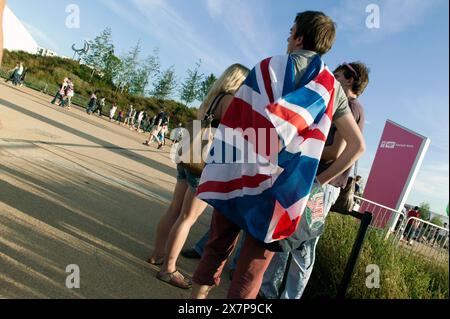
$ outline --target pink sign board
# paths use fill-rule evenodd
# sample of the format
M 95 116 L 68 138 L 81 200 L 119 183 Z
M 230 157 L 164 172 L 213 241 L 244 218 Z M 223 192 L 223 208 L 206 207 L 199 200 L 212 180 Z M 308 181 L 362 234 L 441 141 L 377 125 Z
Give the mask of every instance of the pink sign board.
M 429 139 L 416 133 L 393 122 L 388 120 L 385 126 L 364 192 L 364 198 L 371 201 L 396 210 L 401 210 L 405 203 L 430 142 Z M 386 224 L 391 218 L 391 210 L 379 210 L 379 214 L 383 213 L 383 216 L 376 216 L 377 212 L 373 210 L 374 218 L 377 221 L 377 227 L 384 228 Z M 362 204 L 359 212 L 367 211 L 370 205 Z

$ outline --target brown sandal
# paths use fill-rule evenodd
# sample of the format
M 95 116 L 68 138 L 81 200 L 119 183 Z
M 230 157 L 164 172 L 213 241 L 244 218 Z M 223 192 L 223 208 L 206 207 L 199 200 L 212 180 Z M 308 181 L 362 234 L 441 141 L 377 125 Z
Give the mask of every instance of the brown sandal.
M 156 277 L 160 280 L 167 283 L 179 288 L 184 289 L 189 289 L 192 287 L 192 283 L 189 279 L 184 276 L 177 270 L 175 272 L 171 273 L 163 273 L 159 272 Z

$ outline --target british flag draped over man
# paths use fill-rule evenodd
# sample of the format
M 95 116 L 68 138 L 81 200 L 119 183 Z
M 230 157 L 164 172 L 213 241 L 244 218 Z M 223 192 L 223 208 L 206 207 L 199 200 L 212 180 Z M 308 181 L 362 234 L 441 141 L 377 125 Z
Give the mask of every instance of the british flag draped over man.
M 319 163 L 332 122 L 334 96 L 337 83 L 333 75 L 318 55 L 314 57 L 300 83 L 300 87 L 296 89 L 294 73 L 294 63 L 291 56 L 284 55 L 265 59 L 253 69 L 237 93 L 217 130 L 207 163 L 202 175 L 197 195 L 242 229 L 260 241 L 270 243 L 287 238 L 295 232 L 304 213 L 315 178 Z

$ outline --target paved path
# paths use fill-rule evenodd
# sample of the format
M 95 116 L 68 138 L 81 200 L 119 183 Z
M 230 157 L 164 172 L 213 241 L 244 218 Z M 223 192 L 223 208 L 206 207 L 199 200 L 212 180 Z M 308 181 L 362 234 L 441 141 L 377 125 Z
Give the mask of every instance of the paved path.
M 169 160 L 168 149 L 161 151 L 141 145 L 144 136 L 96 116 L 89 116 L 78 107 L 69 111 L 50 105 L 48 96 L 25 88 L 12 88 L 0 80 L 0 118 L 3 126 L 0 130 L 0 298 L 187 298 L 189 293 L 160 282 L 155 277 L 157 269 L 144 262 L 152 249 L 153 238 L 158 220 L 168 205 L 176 180 L 175 166 Z M 77 264 L 81 271 L 81 289 L 71 290 L 66 288 L 66 265 Z M 187 245 L 193 244 L 209 226 L 210 209 L 192 230 Z M 179 258 L 179 269 L 191 275 L 198 262 Z M 211 297 L 222 298 L 229 283 L 225 275 L 223 287 L 216 289 Z

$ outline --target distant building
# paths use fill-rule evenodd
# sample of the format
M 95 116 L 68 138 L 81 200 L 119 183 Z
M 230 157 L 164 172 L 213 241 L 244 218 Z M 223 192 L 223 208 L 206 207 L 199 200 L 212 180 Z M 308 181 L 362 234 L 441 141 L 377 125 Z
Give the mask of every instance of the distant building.
M 27 29 L 23 24 L 14 14 L 8 7 L 6 7 L 4 13 L 3 30 L 4 28 L 4 48 L 11 51 L 24 51 L 33 54 L 37 54 L 39 46 Z
M 37 51 L 37 53 L 38 55 L 48 57 L 53 57 L 58 55 L 55 52 L 45 48 L 39 47 Z

